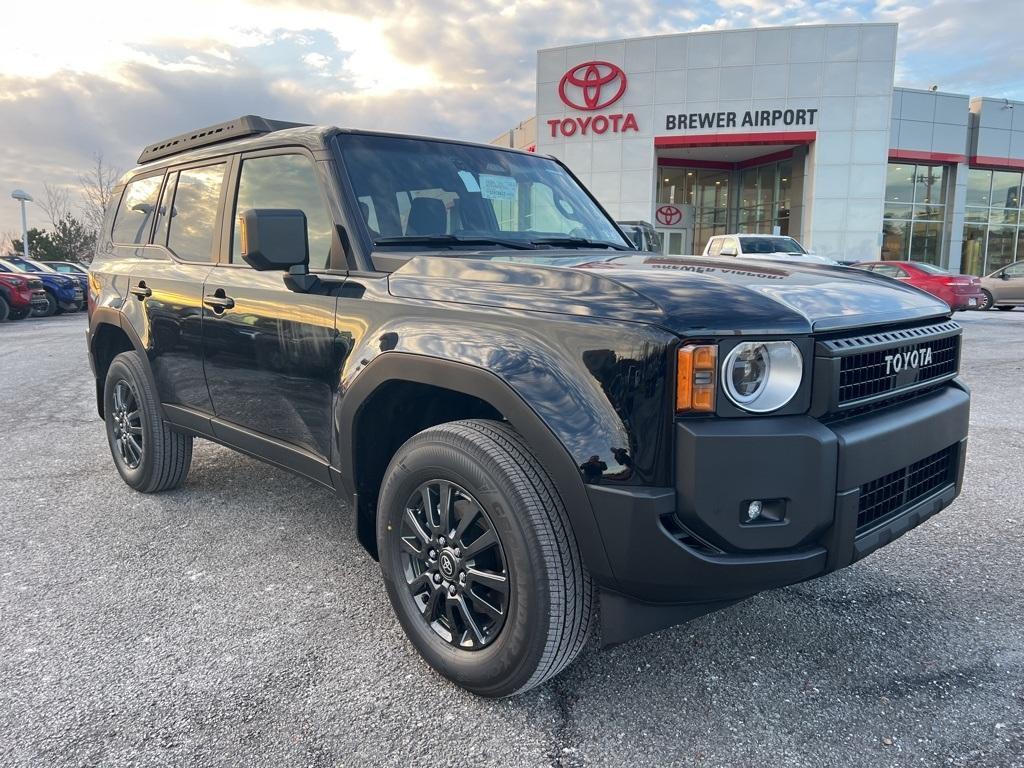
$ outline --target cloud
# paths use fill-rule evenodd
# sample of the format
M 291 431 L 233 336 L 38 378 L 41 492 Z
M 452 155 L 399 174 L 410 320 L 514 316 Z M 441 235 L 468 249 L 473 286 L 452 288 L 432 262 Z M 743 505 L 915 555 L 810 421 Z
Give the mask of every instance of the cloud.
M 667 0 L 639 4 L 632 0 L 607 0 L 600 5 L 575 0 L 374 0 L 177 0 L 174 13 L 162 16 L 160 24 L 144 23 L 137 2 L 60 3 L 60 24 L 53 23 L 53 3 L 42 0 L 5 7 L 6 44 L 0 48 L 0 98 L 6 118 L 0 122 L 0 179 L 10 187 L 41 188 L 43 182 L 71 184 L 98 150 L 123 168 L 131 165 L 142 146 L 160 138 L 250 112 L 285 119 L 487 140 L 533 113 L 536 49 L 566 44 L 719 27 L 743 27 L 830 21 L 893 20 L 901 22 L 898 70 L 900 83 L 987 95 L 1024 98 L 1024 84 L 1012 63 L 1017 60 L 1018 34 L 1009 22 L 1019 11 L 1018 0 L 816 0 L 726 0 L 682 7 Z M 0 233 L 17 225 L 16 207 L 0 204 Z

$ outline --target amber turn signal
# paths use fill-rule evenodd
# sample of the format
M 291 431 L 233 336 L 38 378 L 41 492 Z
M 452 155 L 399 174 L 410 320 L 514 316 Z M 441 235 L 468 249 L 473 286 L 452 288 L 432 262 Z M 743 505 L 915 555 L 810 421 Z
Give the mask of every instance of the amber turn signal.
M 717 349 L 716 345 L 685 345 L 678 350 L 677 363 L 677 377 L 676 408 L 677 412 L 713 412 L 715 408 Z

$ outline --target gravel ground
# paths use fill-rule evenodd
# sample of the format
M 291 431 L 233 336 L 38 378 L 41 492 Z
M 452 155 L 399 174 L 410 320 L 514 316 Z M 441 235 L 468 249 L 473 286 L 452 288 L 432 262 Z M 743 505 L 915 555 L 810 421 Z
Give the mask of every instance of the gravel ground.
M 521 697 L 495 702 L 479 699 L 444 682 L 419 660 L 392 615 L 377 570 L 350 534 L 350 514 L 332 493 L 210 443 L 199 442 L 186 487 L 155 497 L 134 493 L 119 480 L 106 447 L 84 352 L 82 315 L 0 325 L 0 386 L 4 417 L 0 487 L 0 765 L 393 765 L 614 766 L 619 765 L 1024 766 L 1024 591 L 1020 579 L 1024 534 L 1024 351 L 1024 311 L 959 314 L 966 328 L 965 375 L 975 394 L 965 492 L 952 507 L 868 560 L 817 581 L 765 594 L 724 611 L 611 650 L 590 647 L 561 678 Z

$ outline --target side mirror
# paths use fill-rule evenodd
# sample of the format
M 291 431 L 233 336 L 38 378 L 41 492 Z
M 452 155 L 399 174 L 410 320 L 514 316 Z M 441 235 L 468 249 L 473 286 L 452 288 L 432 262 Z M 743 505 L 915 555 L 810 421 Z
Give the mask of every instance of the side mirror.
M 736 257 L 738 254 L 737 250 L 735 246 L 723 246 L 723 247 L 719 255 L 726 256 Z
M 281 209 L 248 209 L 239 213 L 237 223 L 240 232 L 241 254 L 244 261 L 258 271 L 285 270 L 303 274 L 308 270 L 309 250 L 306 216 L 301 210 Z
M 1010 279 L 1010 275 L 1008 274 L 1006 270 L 1004 270 L 999 274 L 1000 279 L 1004 280 L 1008 280 Z

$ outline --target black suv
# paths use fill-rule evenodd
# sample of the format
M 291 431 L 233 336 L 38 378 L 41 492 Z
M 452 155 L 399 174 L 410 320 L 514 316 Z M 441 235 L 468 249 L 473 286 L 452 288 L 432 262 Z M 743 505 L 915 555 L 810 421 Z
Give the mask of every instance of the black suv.
M 90 273 L 88 341 L 99 407 L 117 469 L 129 486 L 147 493 L 178 487 L 186 478 L 195 436 L 213 440 L 334 489 L 353 512 L 354 533 L 381 566 L 386 590 L 404 630 L 421 655 L 445 677 L 484 696 L 512 695 L 549 679 L 574 660 L 599 612 L 602 640 L 614 644 L 729 605 L 763 590 L 802 581 L 842 568 L 891 541 L 951 503 L 961 489 L 970 395 L 958 378 L 961 332 L 945 304 L 918 290 L 852 268 L 664 257 L 636 251 L 600 205 L 558 160 L 492 146 L 270 121 L 251 116 L 151 145 L 116 189 Z

